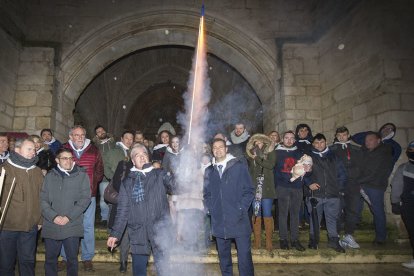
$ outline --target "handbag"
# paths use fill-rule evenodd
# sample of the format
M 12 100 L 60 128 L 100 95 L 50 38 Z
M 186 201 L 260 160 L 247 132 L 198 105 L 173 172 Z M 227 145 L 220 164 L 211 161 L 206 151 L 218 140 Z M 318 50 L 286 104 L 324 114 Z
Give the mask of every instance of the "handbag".
M 118 200 L 118 192 L 114 189 L 113 185 L 113 181 L 111 180 L 107 187 L 105 188 L 104 193 L 104 200 L 109 203 L 112 204 L 117 204 Z

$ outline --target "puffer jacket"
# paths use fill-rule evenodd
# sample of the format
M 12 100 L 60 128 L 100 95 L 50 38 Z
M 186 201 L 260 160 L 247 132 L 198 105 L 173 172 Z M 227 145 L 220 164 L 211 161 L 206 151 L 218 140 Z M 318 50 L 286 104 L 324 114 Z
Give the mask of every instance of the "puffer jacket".
M 92 144 L 88 145 L 83 152 L 80 158 L 78 158 L 75 152 L 69 143 L 65 143 L 63 147 L 71 150 L 76 164 L 81 167 L 85 168 L 90 180 L 91 196 L 96 198 L 98 184 L 102 181 L 104 174 L 104 169 L 102 157 L 97 147 Z
M 228 161 L 221 178 L 215 164 L 211 165 L 205 170 L 204 181 L 204 202 L 207 209 L 211 216 L 211 227 L 213 235 L 220 238 L 235 238 L 251 234 L 252 230 L 248 210 L 251 205 L 254 198 L 255 189 L 248 171 L 247 164 L 240 159 L 235 158 Z
M 27 169 L 18 166 L 11 163 L 10 159 L 0 166 L 4 168 L 6 174 L 2 191 L 3 195 L 1 199 L 1 207 L 3 211 L 14 177 L 15 179 L 15 186 L 2 228 L 2 230 L 13 231 L 21 231 L 28 232 L 35 225 L 41 224 L 41 210 L 39 200 L 40 193 L 43 181 L 43 175 L 41 169 L 35 166 Z
M 87 208 L 91 201 L 89 179 L 84 168 L 80 168 L 75 166 L 68 175 L 56 168 L 50 171 L 45 177 L 40 196 L 41 207 L 44 220 L 42 232 L 42 237 L 57 240 L 62 240 L 71 237 L 82 237 L 84 232 L 83 227 L 83 213 Z M 65 216 L 69 218 L 69 222 L 63 226 L 55 224 L 53 221 L 58 216 Z
M 117 211 L 114 224 L 111 229 L 110 236 L 115 237 L 120 240 L 126 226 L 130 240 L 130 246 L 132 254 L 141 254 L 148 255 L 151 251 L 151 247 L 156 243 L 155 239 L 163 234 L 167 243 L 172 240 L 172 228 L 171 219 L 169 211 L 169 204 L 167 200 L 167 193 L 171 193 L 175 188 L 175 183 L 172 175 L 164 170 L 153 168 L 144 174 L 143 179 L 144 200 L 137 202 L 132 196 L 135 183 L 138 177 L 138 172 L 134 171 L 130 171 L 128 175 L 122 182 L 119 193 Z
M 249 170 L 254 186 L 257 187 L 257 178 L 260 174 L 264 174 L 264 180 L 263 187 L 262 198 L 276 198 L 276 194 L 274 182 L 274 170 L 276 162 L 276 152 L 272 149 L 274 149 L 274 144 L 270 138 L 263 134 L 255 134 L 250 138 L 246 148 L 246 153 L 248 157 Z M 262 150 L 255 148 L 255 144 L 256 140 L 264 143 Z M 258 152 L 255 158 L 252 152 L 256 150 Z

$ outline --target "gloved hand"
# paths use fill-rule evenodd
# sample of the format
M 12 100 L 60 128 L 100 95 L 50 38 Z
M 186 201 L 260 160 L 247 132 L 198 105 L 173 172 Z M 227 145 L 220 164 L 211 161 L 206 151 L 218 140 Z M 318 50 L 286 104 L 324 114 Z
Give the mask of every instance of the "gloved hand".
M 396 215 L 400 215 L 401 213 L 401 203 L 399 202 L 397 203 L 391 203 L 392 209 L 392 213 Z

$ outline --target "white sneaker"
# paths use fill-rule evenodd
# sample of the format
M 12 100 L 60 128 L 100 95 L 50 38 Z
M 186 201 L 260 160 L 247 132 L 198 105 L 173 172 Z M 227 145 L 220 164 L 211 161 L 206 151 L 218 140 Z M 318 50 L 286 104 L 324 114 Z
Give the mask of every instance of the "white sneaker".
M 340 243 L 343 248 L 349 247 L 353 249 L 359 249 L 360 247 L 360 246 L 355 240 L 352 235 L 348 234 L 344 236 L 343 235 L 342 241 L 341 239 Z
M 414 269 L 414 259 L 410 260 L 412 261 L 406 263 L 402 263 L 402 267 L 403 266 L 410 269 Z

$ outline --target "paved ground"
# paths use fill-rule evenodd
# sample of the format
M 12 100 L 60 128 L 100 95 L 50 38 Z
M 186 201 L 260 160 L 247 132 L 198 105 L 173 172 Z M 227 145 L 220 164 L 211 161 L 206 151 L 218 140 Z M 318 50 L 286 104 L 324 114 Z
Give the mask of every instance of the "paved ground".
M 309 275 L 313 276 L 326 275 L 340 275 L 359 276 L 357 275 L 370 276 L 390 275 L 394 276 L 403 275 L 407 276 L 414 275 L 414 270 L 406 269 L 399 264 L 324 264 L 267 264 L 265 265 L 255 265 L 255 275 L 259 276 L 263 275 L 264 276 L 276 275 L 281 276 L 290 276 Z M 118 264 L 112 263 L 95 263 L 95 272 L 91 273 L 84 272 L 80 269 L 79 276 L 89 276 L 102 275 L 106 276 L 125 275 L 132 275 L 132 273 L 129 266 L 127 274 L 118 273 Z M 196 273 L 180 274 L 180 276 L 197 276 L 201 275 L 212 276 L 220 276 L 218 264 L 210 264 L 208 265 L 204 265 L 204 271 L 201 273 Z M 37 262 L 36 275 L 44 275 L 43 264 L 42 262 Z M 156 275 L 152 271 L 152 266 L 150 266 L 148 275 Z M 61 272 L 58 276 L 64 276 L 67 272 Z M 237 267 L 235 267 L 235 275 L 238 275 L 237 271 Z

